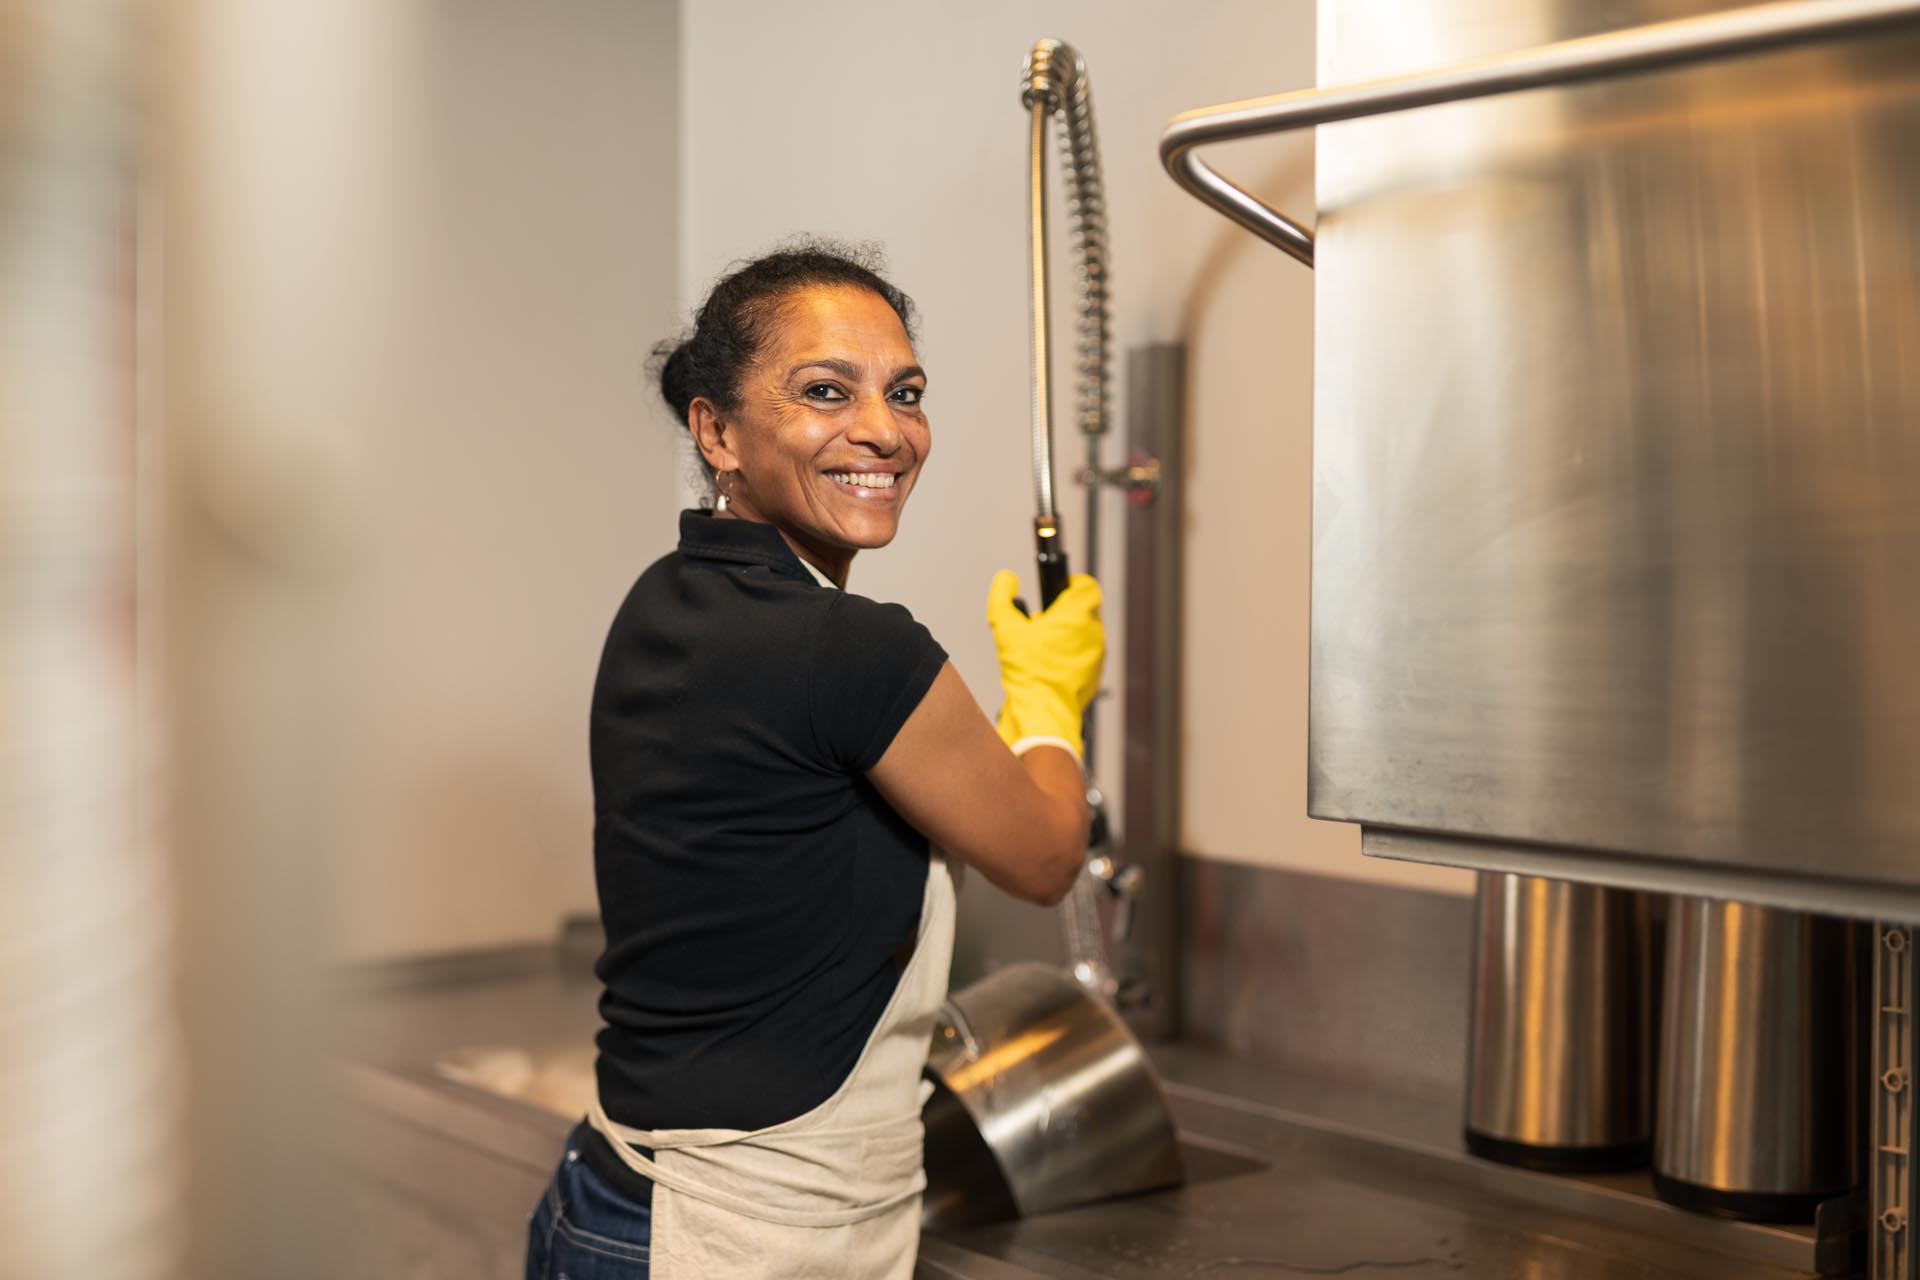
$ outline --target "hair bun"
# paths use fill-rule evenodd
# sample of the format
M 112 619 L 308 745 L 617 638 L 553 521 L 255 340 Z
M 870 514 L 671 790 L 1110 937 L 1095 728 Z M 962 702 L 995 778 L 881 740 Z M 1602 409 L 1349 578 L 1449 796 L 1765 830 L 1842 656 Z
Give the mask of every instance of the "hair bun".
M 677 343 L 663 342 L 653 349 L 653 362 L 656 366 L 656 376 L 663 398 L 683 425 L 688 424 L 691 403 L 698 393 L 694 388 L 692 372 L 692 337 Z

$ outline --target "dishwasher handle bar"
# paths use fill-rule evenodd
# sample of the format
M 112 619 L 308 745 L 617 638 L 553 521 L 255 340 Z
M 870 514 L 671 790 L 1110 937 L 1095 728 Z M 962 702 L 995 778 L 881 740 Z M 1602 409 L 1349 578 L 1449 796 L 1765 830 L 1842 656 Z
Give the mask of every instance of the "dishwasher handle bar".
M 1724 12 L 1650 24 L 1468 61 L 1444 69 L 1325 89 L 1308 89 L 1188 111 L 1170 121 L 1159 144 L 1162 163 L 1177 184 L 1223 215 L 1311 268 L 1314 260 L 1314 232 L 1222 176 L 1194 153 L 1206 145 L 1447 103 L 1681 66 L 1920 21 L 1920 0 L 1784 0 Z

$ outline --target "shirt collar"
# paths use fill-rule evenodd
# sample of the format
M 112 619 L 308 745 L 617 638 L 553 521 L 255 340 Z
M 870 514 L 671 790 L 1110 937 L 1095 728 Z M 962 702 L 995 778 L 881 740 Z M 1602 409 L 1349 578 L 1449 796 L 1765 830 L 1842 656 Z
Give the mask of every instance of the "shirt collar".
M 715 517 L 710 511 L 695 508 L 681 511 L 679 552 L 690 558 L 760 565 L 783 577 L 834 587 L 832 580 L 796 555 L 773 524 L 743 519 Z
M 807 571 L 820 586 L 835 590 L 839 589 L 837 584 L 821 570 L 802 557 L 796 556 L 803 569 Z

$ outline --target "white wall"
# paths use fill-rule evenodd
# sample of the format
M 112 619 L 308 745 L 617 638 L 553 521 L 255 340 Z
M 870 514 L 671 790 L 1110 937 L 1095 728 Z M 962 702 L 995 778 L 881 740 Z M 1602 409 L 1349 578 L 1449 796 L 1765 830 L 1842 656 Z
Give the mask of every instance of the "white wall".
M 358 522 L 367 532 L 350 581 L 353 675 L 342 712 L 355 737 L 335 906 L 337 944 L 349 956 L 440 950 L 549 938 L 563 912 L 593 909 L 586 715 L 604 630 L 630 581 L 674 536 L 673 438 L 651 413 L 642 367 L 648 345 L 672 323 L 676 245 L 677 6 L 670 0 L 436 0 L 389 10 L 406 30 L 408 100 L 372 125 L 404 154 L 403 178 L 361 194 L 376 250 L 340 243 L 330 269 L 402 336 L 386 370 L 361 370 L 382 389 L 359 422 Z
M 896 544 L 855 564 L 853 589 L 907 604 L 949 649 L 974 692 L 996 706 L 998 684 L 981 602 L 992 571 L 1008 565 L 1031 577 L 1025 250 L 1025 120 L 1017 85 L 1032 41 L 1051 34 L 1078 47 L 1090 70 L 1107 179 L 1113 247 L 1115 352 L 1149 340 L 1186 340 L 1192 347 L 1183 846 L 1194 854 L 1465 891 L 1466 874 L 1362 859 L 1355 828 L 1305 819 L 1306 648 L 1312 276 L 1180 194 L 1160 169 L 1154 148 L 1163 122 L 1180 110 L 1314 83 L 1313 6 L 1306 0 L 1177 5 L 1168 0 L 1075 0 L 1042 6 L 999 0 L 965 6 L 911 6 L 864 0 L 781 6 L 749 0 L 699 0 L 682 13 L 681 296 L 691 306 L 727 264 L 798 232 L 883 242 L 894 279 L 919 302 L 935 451 Z M 1267 198 L 1310 212 L 1313 202 L 1311 141 L 1249 143 L 1223 151 L 1226 166 Z M 1117 760 L 1116 716 L 1104 722 L 1104 759 Z M 1118 590 L 1118 540 L 1105 551 L 1106 575 Z M 1062 437 L 1063 470 L 1078 462 L 1079 441 Z M 1070 531 L 1080 528 L 1078 495 L 1066 494 Z

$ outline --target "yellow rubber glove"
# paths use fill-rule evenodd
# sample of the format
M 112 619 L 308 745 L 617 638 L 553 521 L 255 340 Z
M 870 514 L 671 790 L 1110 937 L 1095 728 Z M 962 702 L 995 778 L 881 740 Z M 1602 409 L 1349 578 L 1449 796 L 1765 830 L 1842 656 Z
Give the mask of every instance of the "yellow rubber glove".
M 1096 579 L 1084 574 L 1071 575 L 1067 588 L 1041 614 L 1029 618 L 1013 603 L 1019 586 L 1017 574 L 1003 570 L 995 575 L 990 588 L 986 614 L 995 639 L 1006 698 L 996 724 L 1000 737 L 1018 752 L 1044 741 L 1069 748 L 1077 758 L 1084 758 L 1081 728 L 1082 715 L 1098 690 L 1105 652 L 1105 631 L 1100 617 L 1101 591 Z

